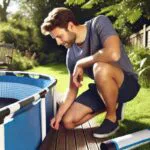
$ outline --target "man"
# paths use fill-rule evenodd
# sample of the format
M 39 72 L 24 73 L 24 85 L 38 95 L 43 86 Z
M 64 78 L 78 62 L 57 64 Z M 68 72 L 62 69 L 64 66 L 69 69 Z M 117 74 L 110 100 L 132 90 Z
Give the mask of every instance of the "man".
M 118 35 L 114 29 L 109 19 L 105 16 L 101 15 L 92 19 L 88 21 L 84 24 L 79 24 L 75 18 L 73 12 L 69 9 L 63 7 L 59 7 L 52 10 L 44 21 L 41 27 L 41 30 L 44 35 L 49 35 L 56 40 L 58 45 L 62 45 L 68 48 L 66 59 L 67 68 L 69 69 L 70 82 L 64 98 L 64 103 L 60 106 L 56 115 L 51 121 L 51 126 L 58 131 L 60 122 L 62 121 L 65 127 L 69 129 L 73 128 L 85 122 L 96 115 L 101 112 L 106 111 L 106 115 L 104 120 L 100 127 L 94 131 L 93 136 L 98 138 L 102 138 L 107 137 L 111 135 L 117 131 L 119 127 L 118 122 L 121 118 L 122 110 L 123 103 L 128 101 L 134 98 L 138 92 L 140 87 L 138 83 L 137 75 L 133 71 L 132 66 L 126 54 L 123 46 L 120 40 Z M 91 79 L 93 79 L 95 83 L 89 85 L 89 89 L 77 97 L 78 90 L 82 85 L 83 75 L 84 71 Z

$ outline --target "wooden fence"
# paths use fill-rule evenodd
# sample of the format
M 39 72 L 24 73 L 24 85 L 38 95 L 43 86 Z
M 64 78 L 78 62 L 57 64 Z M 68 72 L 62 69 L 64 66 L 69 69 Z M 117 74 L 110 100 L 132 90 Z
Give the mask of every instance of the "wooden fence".
M 150 26 L 148 26 L 144 25 L 142 31 L 141 29 L 138 33 L 132 34 L 129 38 L 129 43 L 132 45 L 137 45 L 139 47 L 149 48 L 150 50 Z

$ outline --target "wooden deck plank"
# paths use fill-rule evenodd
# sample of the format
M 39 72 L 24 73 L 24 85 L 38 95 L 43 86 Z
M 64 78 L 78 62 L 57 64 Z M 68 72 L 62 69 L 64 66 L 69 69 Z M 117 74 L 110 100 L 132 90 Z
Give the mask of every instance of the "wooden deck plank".
M 40 148 L 40 150 L 55 150 L 56 144 L 57 139 L 58 131 L 56 131 L 52 129 L 51 128 L 47 135 L 42 144 Z
M 86 141 L 84 135 L 82 126 L 81 125 L 75 128 L 75 136 L 76 142 L 77 150 L 88 150 Z
M 92 119 L 82 125 L 79 126 L 74 129 L 70 130 L 68 130 L 63 127 L 58 131 L 53 130 L 51 129 L 43 142 L 41 148 L 40 146 L 40 150 L 99 150 L 100 144 L 100 143 L 105 140 L 101 139 L 98 139 L 93 137 L 92 135 L 93 129 L 100 125 L 95 122 L 95 119 Z
M 56 150 L 66 150 L 66 129 L 62 127 L 62 128 L 59 129 L 58 134 L 56 148 Z
M 70 130 L 66 130 L 66 150 L 76 150 L 76 145 L 75 138 L 74 129 Z
M 82 126 L 84 130 L 83 129 L 85 137 L 85 138 L 87 142 L 88 149 L 91 150 L 99 150 L 99 147 L 97 145 L 96 140 L 92 135 L 92 130 L 90 126 L 88 120 L 87 122 L 82 125 Z

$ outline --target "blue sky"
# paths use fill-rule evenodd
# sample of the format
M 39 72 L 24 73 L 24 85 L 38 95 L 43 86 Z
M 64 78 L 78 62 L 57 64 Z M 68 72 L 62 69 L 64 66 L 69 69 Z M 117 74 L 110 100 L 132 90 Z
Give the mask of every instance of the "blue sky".
M 7 10 L 7 12 L 11 13 L 15 13 L 18 9 L 19 7 L 17 3 L 13 1 L 11 1 Z M 4 3 L 3 2 L 3 0 L 0 0 L 0 4 Z

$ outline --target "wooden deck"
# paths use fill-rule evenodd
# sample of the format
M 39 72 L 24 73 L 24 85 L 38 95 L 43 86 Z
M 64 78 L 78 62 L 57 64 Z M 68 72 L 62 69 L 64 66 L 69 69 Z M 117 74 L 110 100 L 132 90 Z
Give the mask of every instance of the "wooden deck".
M 84 124 L 79 126 L 74 129 L 70 130 L 65 130 L 67 129 L 62 128 L 58 131 L 52 130 L 50 130 L 48 134 L 42 144 L 40 148 L 40 150 L 100 150 L 100 144 L 102 141 L 102 139 L 98 139 L 93 137 L 92 134 L 93 129 L 97 127 L 98 125 L 95 123 L 94 118 L 89 121 L 85 123 Z

